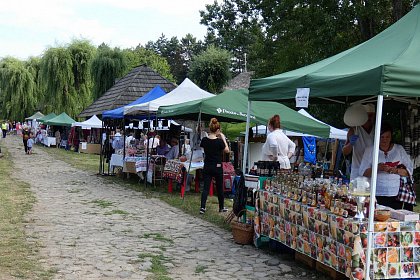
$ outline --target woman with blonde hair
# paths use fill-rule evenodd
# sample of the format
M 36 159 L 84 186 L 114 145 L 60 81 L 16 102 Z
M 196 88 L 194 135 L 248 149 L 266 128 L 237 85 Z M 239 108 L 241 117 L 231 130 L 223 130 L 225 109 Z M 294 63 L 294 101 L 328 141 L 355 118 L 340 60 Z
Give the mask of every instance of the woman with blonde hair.
M 219 206 L 219 212 L 226 212 L 227 210 L 224 206 L 223 179 L 222 156 L 223 153 L 229 153 L 230 151 L 224 135 L 220 129 L 220 124 L 216 118 L 212 118 L 209 124 L 209 128 L 210 134 L 202 139 L 200 145 L 204 150 L 205 157 L 204 158 L 204 167 L 203 171 L 204 183 L 204 187 L 201 198 L 201 203 L 200 214 L 204 214 L 206 210 L 206 203 L 211 183 L 212 178 L 215 177 Z

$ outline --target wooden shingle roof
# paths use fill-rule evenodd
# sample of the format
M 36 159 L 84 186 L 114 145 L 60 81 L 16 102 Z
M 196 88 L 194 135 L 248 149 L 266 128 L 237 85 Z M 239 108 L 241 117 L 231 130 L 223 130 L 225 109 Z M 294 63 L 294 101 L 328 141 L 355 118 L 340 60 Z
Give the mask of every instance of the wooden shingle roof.
M 151 90 L 158 85 L 166 92 L 172 91 L 177 86 L 164 78 L 152 69 L 145 65 L 141 65 L 133 69 L 125 76 L 119 80 L 107 91 L 99 98 L 78 115 L 78 117 L 89 117 L 95 115 L 102 115 L 103 111 L 111 110 L 128 104 L 149 92 Z
M 229 82 L 224 88 L 224 90 L 229 90 L 244 89 L 248 89 L 249 87 L 251 78 L 253 74 L 253 72 L 243 72 L 239 74 L 231 80 Z

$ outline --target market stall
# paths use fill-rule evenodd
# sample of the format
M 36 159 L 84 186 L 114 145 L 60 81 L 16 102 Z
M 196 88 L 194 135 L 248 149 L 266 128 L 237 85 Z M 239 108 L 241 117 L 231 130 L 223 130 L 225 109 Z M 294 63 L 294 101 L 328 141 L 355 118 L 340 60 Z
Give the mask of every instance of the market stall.
M 256 242 L 264 236 L 277 241 L 351 278 L 362 279 L 366 262 L 367 234 L 368 222 L 356 220 L 352 217 L 357 213 L 356 201 L 347 192 L 349 187 L 329 180 L 318 180 L 304 179 L 300 174 L 282 174 L 272 180 L 265 181 L 264 188 L 259 190 L 256 203 L 257 213 L 255 226 Z M 407 213 L 403 210 L 390 210 L 391 216 L 384 221 L 383 217 L 375 215 L 374 229 L 373 272 L 374 278 L 382 279 L 395 278 L 420 278 L 420 222 L 418 213 Z
M 298 100 L 297 104 L 303 107 L 312 102 L 340 102 L 349 104 L 359 101 L 370 102 L 377 99 L 374 149 L 372 164 L 371 191 L 370 197 L 375 198 L 378 167 L 379 139 L 384 101 L 400 102 L 418 104 L 417 99 L 420 95 L 419 91 L 420 85 L 420 66 L 417 62 L 420 58 L 420 50 L 416 43 L 420 37 L 420 31 L 417 27 L 420 22 L 420 7 L 418 4 L 415 8 L 397 22 L 371 39 L 348 50 L 326 59 L 308 66 L 288 72 L 270 77 L 251 81 L 249 100 L 249 109 L 254 101 L 270 100 L 271 101 Z M 371 252 L 375 252 L 374 245 L 375 224 L 373 215 L 375 206 L 372 202 L 369 209 L 368 242 L 366 249 L 366 266 L 361 269 L 362 278 L 368 279 L 373 278 L 375 269 L 378 265 L 378 260 L 371 259 Z M 389 271 L 390 276 L 397 278 L 401 276 L 400 271 L 395 266 L 395 276 Z M 352 270 L 352 275 L 356 272 L 361 270 Z
M 83 153 L 96 154 L 100 154 L 101 150 L 100 135 L 100 131 L 102 127 L 102 121 L 95 115 L 83 122 L 76 122 L 72 124 L 72 127 L 81 127 L 83 132 L 87 131 L 87 133 L 83 133 L 84 137 L 79 144 L 79 152 Z
M 25 121 L 30 121 L 30 126 L 36 131 L 38 129 L 39 121 L 40 118 L 44 117 L 44 114 L 39 111 L 36 112 L 36 113 L 29 117 L 25 118 Z
M 50 128 L 54 126 L 54 130 L 50 129 L 47 129 L 45 133 L 43 130 L 43 144 L 49 147 L 52 146 L 50 145 L 55 146 L 60 145 L 60 143 L 57 143 L 57 138 L 61 141 L 61 134 L 65 134 L 67 129 L 67 128 L 71 127 L 72 124 L 76 122 L 76 121 L 69 116 L 64 112 L 59 115 L 55 117 L 43 121 L 44 124 L 49 126 Z M 60 136 L 60 137 L 56 137 L 57 130 Z

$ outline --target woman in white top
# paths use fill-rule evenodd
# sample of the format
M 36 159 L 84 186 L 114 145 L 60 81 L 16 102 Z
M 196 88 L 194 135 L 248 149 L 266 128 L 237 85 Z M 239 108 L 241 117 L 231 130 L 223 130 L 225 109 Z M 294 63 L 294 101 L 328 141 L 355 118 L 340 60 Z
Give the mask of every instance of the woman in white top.
M 263 160 L 266 161 L 279 161 L 281 169 L 290 169 L 291 167 L 289 158 L 290 159 L 294 152 L 296 146 L 280 129 L 280 119 L 279 115 L 274 115 L 268 122 L 268 129 L 270 132 L 267 136 L 266 141 L 262 148 Z
M 409 156 L 401 145 L 395 144 L 392 141 L 392 126 L 387 123 L 383 123 L 381 127 L 381 131 L 379 149 L 378 168 L 376 192 L 376 197 L 378 204 L 388 206 L 394 209 L 401 209 L 403 208 L 412 211 L 414 205 L 404 204 L 396 199 L 399 189 L 401 177 L 411 176 L 413 172 L 413 166 Z M 363 156 L 359 171 L 359 175 L 362 176 L 371 177 L 372 171 L 372 165 L 373 147 L 368 147 Z

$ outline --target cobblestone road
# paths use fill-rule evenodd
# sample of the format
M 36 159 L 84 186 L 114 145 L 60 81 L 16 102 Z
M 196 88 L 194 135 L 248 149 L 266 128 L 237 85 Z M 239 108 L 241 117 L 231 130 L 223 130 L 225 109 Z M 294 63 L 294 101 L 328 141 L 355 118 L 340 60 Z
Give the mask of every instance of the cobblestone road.
M 40 254 L 44 265 L 57 271 L 54 279 L 160 279 L 151 269 L 154 264 L 161 264 L 167 268 L 169 278 L 174 279 L 297 279 L 318 279 L 323 278 L 296 263 L 288 256 L 277 254 L 273 256 L 251 246 L 241 246 L 234 243 L 230 233 L 200 219 L 189 215 L 156 199 L 146 198 L 142 193 L 127 189 L 82 170 L 75 169 L 63 161 L 57 160 L 47 153 L 35 146 L 36 155 L 25 155 L 20 138 L 9 136 L 4 143 L 12 156 L 19 179 L 28 182 L 37 199 L 36 203 L 28 218 L 27 232 L 29 241 L 41 244 Z

